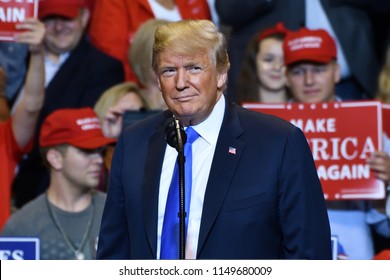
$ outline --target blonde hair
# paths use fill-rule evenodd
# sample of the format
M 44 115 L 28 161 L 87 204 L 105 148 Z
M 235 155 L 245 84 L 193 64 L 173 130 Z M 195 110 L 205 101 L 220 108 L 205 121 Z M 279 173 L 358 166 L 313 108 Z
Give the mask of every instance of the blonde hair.
M 387 52 L 386 60 L 386 64 L 383 67 L 379 75 L 378 84 L 378 99 L 384 102 L 389 102 L 390 104 L 390 47 L 389 45 Z
M 154 40 L 154 36 L 156 29 L 160 26 L 169 22 L 168 20 L 156 19 L 150 19 L 144 23 L 138 28 L 133 40 L 128 50 L 128 58 L 130 63 L 133 70 L 141 85 L 145 86 L 149 83 L 156 78 L 152 68 L 152 56 Z
M 157 57 L 164 51 L 169 48 L 171 50 L 178 53 L 178 54 L 191 55 L 204 51 L 208 51 L 218 73 L 226 73 L 230 67 L 229 59 L 226 48 L 226 40 L 222 33 L 218 32 L 217 28 L 210 20 L 182 20 L 184 21 L 173 22 L 162 25 L 156 29 L 152 60 L 153 69 L 157 72 Z
M 94 107 L 94 111 L 95 111 L 100 121 L 102 121 L 109 108 L 118 102 L 119 99 L 130 92 L 135 94 L 139 96 L 145 106 L 146 102 L 140 93 L 139 87 L 135 83 L 131 82 L 125 82 L 113 86 L 104 91 L 96 103 Z

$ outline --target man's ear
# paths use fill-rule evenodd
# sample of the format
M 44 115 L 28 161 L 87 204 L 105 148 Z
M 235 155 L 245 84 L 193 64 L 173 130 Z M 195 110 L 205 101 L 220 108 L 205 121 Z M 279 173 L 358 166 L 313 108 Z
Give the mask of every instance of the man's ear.
M 159 77 L 156 75 L 157 84 L 160 91 L 161 93 L 161 85 Z
M 88 25 L 90 17 L 90 13 L 89 9 L 85 8 L 81 8 L 83 9 L 80 9 L 80 19 L 82 23 L 83 29 L 85 30 Z
M 63 155 L 57 150 L 53 149 L 49 149 L 46 154 L 46 158 L 52 168 L 57 171 L 61 169 L 63 165 Z
M 334 68 L 334 83 L 337 84 L 340 80 L 341 78 L 340 65 L 336 62 L 335 61 L 333 66 Z
M 218 73 L 217 78 L 217 87 L 218 89 L 222 89 L 226 83 L 227 81 L 227 72 L 222 72 L 224 73 Z

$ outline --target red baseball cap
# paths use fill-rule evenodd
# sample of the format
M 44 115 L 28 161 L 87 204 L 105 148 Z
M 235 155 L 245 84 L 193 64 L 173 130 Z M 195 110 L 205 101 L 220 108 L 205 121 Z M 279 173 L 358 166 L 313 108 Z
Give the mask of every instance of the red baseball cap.
M 87 5 L 84 0 L 39 0 L 38 13 L 39 20 L 49 16 L 58 16 L 67 18 L 72 19 L 78 17 L 80 12 L 80 8 L 87 7 Z
M 309 61 L 322 63 L 326 63 L 332 60 L 337 58 L 337 53 L 336 44 L 333 38 L 329 34 L 325 29 L 310 30 L 306 28 L 303 28 L 299 30 L 294 32 L 292 31 L 288 32 L 284 40 L 283 45 L 285 64 L 288 65 L 298 62 L 303 61 Z
M 376 254 L 373 258 L 375 260 L 390 260 L 390 251 L 389 249 L 385 249 L 380 252 L 381 253 Z
M 77 109 L 59 109 L 48 115 L 42 125 L 40 132 L 40 147 L 44 147 L 65 144 L 69 144 L 82 149 L 95 149 L 107 145 L 107 144 L 116 142 L 116 140 L 104 137 L 100 123 L 95 112 L 90 108 L 79 108 Z
M 288 32 L 288 31 L 282 22 L 278 22 L 275 26 L 266 29 L 261 32 L 258 38 L 258 41 L 260 41 L 275 34 L 280 34 L 285 36 Z

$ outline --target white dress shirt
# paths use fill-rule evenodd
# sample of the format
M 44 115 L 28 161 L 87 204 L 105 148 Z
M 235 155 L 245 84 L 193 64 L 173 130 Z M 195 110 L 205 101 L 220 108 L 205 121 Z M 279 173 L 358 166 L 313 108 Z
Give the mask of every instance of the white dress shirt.
M 192 127 L 197 131 L 200 136 L 192 145 L 192 183 L 191 200 L 190 204 L 188 228 L 186 242 L 185 255 L 186 259 L 195 259 L 197 250 L 200 226 L 205 192 L 216 146 L 225 111 L 225 99 L 223 94 L 208 118 L 199 124 Z M 162 168 L 162 172 L 160 182 L 159 198 L 158 217 L 157 252 L 157 258 L 160 258 L 161 238 L 162 229 L 168 192 L 172 177 L 177 157 L 177 151 L 169 145 L 167 145 Z

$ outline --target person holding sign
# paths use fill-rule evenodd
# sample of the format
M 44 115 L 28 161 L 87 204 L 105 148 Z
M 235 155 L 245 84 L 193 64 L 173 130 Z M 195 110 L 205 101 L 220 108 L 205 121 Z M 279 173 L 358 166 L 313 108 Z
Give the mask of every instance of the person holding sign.
M 2 0 L 0 3 L 0 65 L 6 73 L 7 77 L 7 82 L 5 96 L 9 106 L 12 106 L 18 93 L 24 82 L 27 71 L 28 51 L 28 47 L 26 44 L 15 42 L 15 34 L 22 32 L 16 28 L 16 24 L 24 22 L 28 18 L 36 18 L 37 16 L 38 4 L 39 0 Z
M 42 159 L 39 154 L 38 136 L 41 125 L 46 116 L 55 110 L 61 108 L 70 108 L 93 107 L 103 92 L 110 87 L 123 81 L 124 77 L 121 62 L 103 53 L 91 45 L 85 31 L 89 23 L 90 13 L 84 0 L 46 0 L 39 2 L 38 17 L 44 23 L 46 30 L 44 41 L 45 55 L 45 101 L 36 126 L 36 135 L 32 151 L 20 163 L 18 173 L 13 184 L 15 206 L 19 208 L 45 191 L 49 183 L 49 174 L 41 163 Z M 22 95 L 23 89 L 17 98 L 16 105 Z
M 15 35 L 15 41 L 19 43 L 27 44 L 30 51 L 30 57 L 27 77 L 24 85 L 25 93 L 14 114 L 5 121 L 0 123 L 0 230 L 11 212 L 11 186 L 14 176 L 17 164 L 25 153 L 30 150 L 33 136 L 38 117 L 44 101 L 44 65 L 43 40 L 45 32 L 45 28 L 43 24 L 35 19 L 26 19 L 24 22 L 17 24 L 17 28 L 25 31 Z M 0 72 L 0 83 L 6 83 L 4 72 Z
M 381 179 L 387 182 L 388 187 L 387 190 L 390 191 L 390 161 L 388 159 L 390 152 L 390 146 L 388 142 L 385 142 L 383 152 L 376 152 L 376 156 L 371 160 L 370 164 L 377 169 L 378 175 Z M 385 103 L 390 103 L 390 44 L 387 50 L 387 52 L 385 63 L 382 68 L 378 79 L 378 99 Z M 377 215 L 373 220 L 376 222 L 372 225 L 378 234 L 387 238 L 390 238 L 390 195 L 389 195 L 386 202 L 385 207 L 385 212 L 386 216 L 382 215 L 378 219 Z M 388 239 L 388 244 L 390 244 L 390 239 Z
M 210 20 L 187 20 L 164 24 L 158 27 L 155 34 L 152 65 L 158 79 L 159 87 L 169 110 L 155 114 L 127 128 L 120 136 L 116 146 L 110 172 L 110 184 L 99 237 L 97 259 L 104 259 L 256 259 L 331 259 L 329 224 L 321 186 L 308 144 L 301 130 L 290 123 L 276 117 L 250 111 L 228 101 L 224 94 L 230 62 L 227 54 L 225 38 Z M 175 170 L 178 145 L 184 146 L 187 163 L 192 161 L 191 165 L 186 164 L 186 171 L 192 171 L 192 175 L 185 176 L 186 212 L 186 237 L 179 239 L 179 199 L 173 194 L 180 189 Z M 187 144 L 176 140 L 187 136 Z M 171 132 L 172 121 L 176 130 Z
M 297 31 L 288 33 L 283 44 L 285 59 L 287 84 L 290 88 L 293 96 L 293 100 L 297 102 L 314 103 L 323 102 L 342 101 L 335 93 L 335 87 L 340 79 L 340 67 L 337 61 L 337 54 L 335 41 L 328 32 L 322 29 L 311 30 L 303 28 Z M 328 211 L 331 227 L 332 235 L 337 235 L 338 239 L 345 250 L 346 255 L 350 259 L 372 259 L 374 252 L 373 241 L 371 235 L 371 229 L 368 223 L 369 205 L 368 201 L 356 201 L 327 201 Z M 387 172 L 384 166 L 389 165 L 390 160 L 388 153 L 380 152 L 374 152 L 372 158 L 366 160 L 372 171 L 377 172 L 379 179 L 384 179 L 383 172 Z M 384 137 L 385 148 L 389 143 L 388 137 Z

